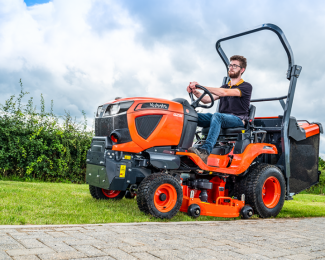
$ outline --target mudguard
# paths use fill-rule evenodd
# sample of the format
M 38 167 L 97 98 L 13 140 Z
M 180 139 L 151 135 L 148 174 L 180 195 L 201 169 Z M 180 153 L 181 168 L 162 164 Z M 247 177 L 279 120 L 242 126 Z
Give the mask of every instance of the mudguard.
M 208 158 L 208 165 L 205 164 L 196 154 L 187 152 L 177 152 L 176 155 L 185 155 L 187 156 L 200 167 L 201 170 L 219 173 L 229 174 L 234 175 L 238 175 L 242 173 L 247 170 L 256 157 L 262 154 L 277 154 L 278 152 L 276 146 L 271 144 L 265 143 L 252 143 L 247 146 L 245 150 L 242 154 L 233 154 L 233 150 L 227 155 L 215 155 L 211 154 Z

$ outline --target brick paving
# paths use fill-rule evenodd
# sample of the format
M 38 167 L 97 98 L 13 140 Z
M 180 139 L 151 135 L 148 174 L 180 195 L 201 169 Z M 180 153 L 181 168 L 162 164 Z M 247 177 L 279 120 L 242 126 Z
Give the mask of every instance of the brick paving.
M 55 259 L 79 259 L 106 260 L 121 259 L 126 260 L 141 259 L 145 260 L 170 259 L 198 260 L 221 259 L 280 259 L 284 260 L 315 259 L 325 259 L 325 218 L 309 218 L 305 219 L 261 219 L 230 221 L 202 222 L 150 223 L 87 225 L 19 226 L 0 226 L 0 260 L 22 259 L 27 260 L 40 259 L 44 260 Z

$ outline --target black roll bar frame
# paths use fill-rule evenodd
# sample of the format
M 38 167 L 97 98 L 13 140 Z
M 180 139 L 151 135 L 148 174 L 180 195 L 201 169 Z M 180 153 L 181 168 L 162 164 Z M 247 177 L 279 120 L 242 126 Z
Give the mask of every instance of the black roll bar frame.
M 253 99 L 249 101 L 251 102 L 258 102 L 269 101 L 282 100 L 287 98 L 287 96 L 282 96 L 282 97 L 267 98 L 257 99 Z
M 257 99 L 253 99 L 249 101 L 252 102 L 259 102 L 270 101 L 279 100 L 280 103 L 284 111 L 285 107 L 285 102 L 282 100 L 287 98 L 287 96 L 283 96 L 281 97 L 267 98 Z
M 228 73 L 228 65 L 230 64 L 229 60 L 224 52 L 221 47 L 221 42 L 253 33 L 264 30 L 269 30 L 275 33 L 278 37 L 283 46 L 288 57 L 288 68 L 286 76 L 288 80 L 290 80 L 288 92 L 288 95 L 286 96 L 275 98 L 267 98 L 251 100 L 251 102 L 259 102 L 268 101 L 279 100 L 284 110 L 283 118 L 282 119 L 281 132 L 282 154 L 284 153 L 285 160 L 284 167 L 284 172 L 286 180 L 286 199 L 290 199 L 294 194 L 290 192 L 289 180 L 290 176 L 290 150 L 289 127 L 289 123 L 297 80 L 303 67 L 294 64 L 294 56 L 291 47 L 282 30 L 277 26 L 273 24 L 269 23 L 265 23 L 252 29 L 229 36 L 219 39 L 216 43 L 216 49 L 218 53 L 225 65 L 227 70 L 227 76 L 223 80 L 222 85 L 226 84 L 229 80 Z M 282 101 L 286 98 L 287 102 Z

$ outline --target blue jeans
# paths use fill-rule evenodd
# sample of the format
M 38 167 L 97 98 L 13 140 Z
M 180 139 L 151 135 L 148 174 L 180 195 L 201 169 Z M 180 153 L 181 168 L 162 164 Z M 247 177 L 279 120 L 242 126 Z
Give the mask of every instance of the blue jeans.
M 227 128 L 244 127 L 242 120 L 238 117 L 230 114 L 218 113 L 210 114 L 212 113 L 198 113 L 198 126 L 201 127 L 210 127 L 209 131 L 208 136 L 205 142 L 200 148 L 206 149 L 209 154 L 210 154 L 218 138 L 221 128 Z

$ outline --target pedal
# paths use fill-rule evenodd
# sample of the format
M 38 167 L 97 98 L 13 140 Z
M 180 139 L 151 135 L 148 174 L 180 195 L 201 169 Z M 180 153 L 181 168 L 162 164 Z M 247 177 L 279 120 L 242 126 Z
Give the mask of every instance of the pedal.
M 193 199 L 194 197 L 194 190 L 191 190 L 190 194 L 190 198 Z

